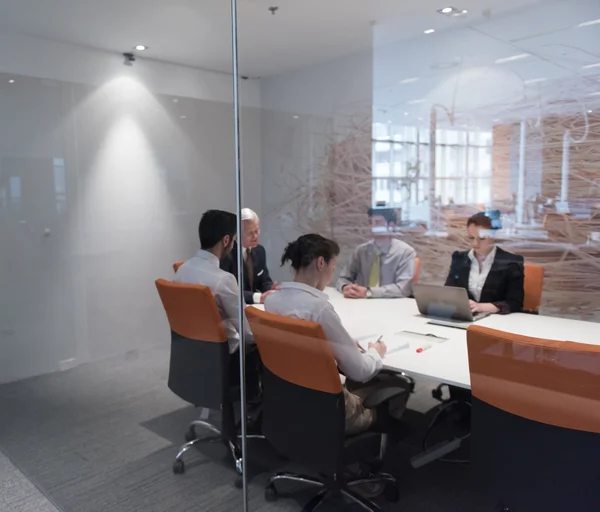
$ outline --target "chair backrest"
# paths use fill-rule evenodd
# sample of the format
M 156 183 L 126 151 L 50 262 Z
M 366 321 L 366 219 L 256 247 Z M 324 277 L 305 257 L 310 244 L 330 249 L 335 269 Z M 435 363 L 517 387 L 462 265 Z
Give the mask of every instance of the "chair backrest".
M 331 474 L 341 470 L 345 428 L 345 403 L 339 373 L 332 351 L 320 325 L 316 323 L 276 315 L 248 307 L 246 313 L 264 366 L 263 381 L 263 418 L 262 429 L 267 439 L 279 453 L 298 463 L 307 465 L 319 471 Z
M 467 338 L 472 394 L 471 451 L 471 467 L 493 494 L 507 506 L 516 510 L 596 510 L 600 497 L 597 481 L 600 444 L 600 346 L 525 337 L 474 325 L 468 328 Z
M 416 257 L 415 260 L 414 276 L 413 281 L 414 283 L 418 283 L 419 279 L 420 270 L 421 262 L 420 258 Z
M 173 265 L 173 269 L 175 273 L 177 272 L 179 268 L 183 265 L 184 262 L 175 262 Z
M 544 279 L 544 267 L 532 264 L 524 264 L 524 297 L 523 310 L 527 312 L 531 312 L 538 313 L 541 305 Z
M 229 347 L 225 329 L 213 296 L 209 288 L 205 286 L 175 283 L 158 278 L 156 286 L 165 310 L 171 330 L 171 348 L 169 378 L 168 384 L 170 389 L 182 399 L 196 406 L 219 409 L 228 395 L 229 381 Z

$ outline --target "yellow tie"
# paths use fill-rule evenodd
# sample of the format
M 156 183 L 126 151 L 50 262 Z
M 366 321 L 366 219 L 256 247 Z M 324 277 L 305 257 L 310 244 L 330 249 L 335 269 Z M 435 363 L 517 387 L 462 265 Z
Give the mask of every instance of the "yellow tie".
M 381 258 L 378 252 L 375 259 L 375 260 L 371 268 L 369 278 L 368 287 L 371 288 L 379 287 L 380 283 Z

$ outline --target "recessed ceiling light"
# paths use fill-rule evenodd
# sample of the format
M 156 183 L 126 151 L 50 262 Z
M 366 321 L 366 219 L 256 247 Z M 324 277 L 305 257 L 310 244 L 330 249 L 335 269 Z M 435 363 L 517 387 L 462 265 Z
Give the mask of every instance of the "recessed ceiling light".
M 597 64 L 592 64 L 583 66 L 582 69 L 590 69 L 600 67 L 600 63 L 595 63 Z
M 293 118 L 295 119 L 299 119 L 299 116 L 298 115 L 294 115 Z
M 416 100 L 412 100 L 407 103 L 411 105 L 423 103 L 425 102 L 425 99 L 418 99 Z
M 173 103 L 178 103 L 179 101 L 179 99 L 177 98 L 173 98 Z
M 495 61 L 496 64 L 500 64 L 524 59 L 530 56 L 530 54 L 526 53 L 521 53 L 523 54 L 519 54 L 503 58 L 500 58 Z
M 187 116 L 185 115 L 181 115 L 180 118 L 183 119 L 187 119 Z
M 600 24 L 600 19 L 595 19 L 597 20 L 593 20 L 581 23 L 577 25 L 580 29 L 581 28 L 598 24 Z
M 417 82 L 420 79 L 417 77 L 410 77 L 412 78 L 407 78 L 400 81 L 399 83 L 401 84 L 405 84 Z
M 9 82 L 9 84 L 14 84 L 15 82 L 15 80 L 14 79 L 10 79 Z
M 418 120 L 421 121 L 424 119 L 422 117 L 418 117 Z
M 404 112 L 404 116 L 408 116 L 410 114 L 408 112 Z
M 543 77 L 545 78 L 538 78 L 527 80 L 523 83 L 527 84 L 531 84 L 543 82 L 547 80 L 547 78 Z
M 587 113 L 592 113 L 593 111 L 592 110 L 588 110 Z
M 135 50 L 139 51 L 143 51 L 147 49 L 148 47 L 140 44 L 135 46 Z
M 435 32 L 435 29 L 428 29 L 424 31 L 424 34 L 428 35 L 431 34 Z
M 469 12 L 465 9 L 460 9 L 452 6 L 448 6 L 437 10 L 438 13 L 449 17 L 453 17 L 460 16 L 468 13 L 466 12 Z

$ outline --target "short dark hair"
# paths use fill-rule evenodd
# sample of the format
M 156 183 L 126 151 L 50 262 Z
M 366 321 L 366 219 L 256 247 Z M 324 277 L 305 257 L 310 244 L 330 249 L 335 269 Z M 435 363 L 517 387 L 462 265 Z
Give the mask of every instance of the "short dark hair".
M 233 238 L 236 233 L 236 215 L 227 211 L 217 210 L 208 210 L 203 214 L 199 224 L 199 236 L 201 249 L 205 250 L 213 248 L 216 245 L 226 236 Z
M 328 264 L 333 257 L 339 256 L 340 250 L 339 245 L 334 241 L 317 234 L 308 234 L 302 236 L 287 246 L 282 256 L 281 261 L 282 266 L 289 260 L 293 269 L 297 271 L 310 265 L 316 258 L 323 257 Z
M 478 227 L 491 230 L 493 228 L 492 223 L 492 219 L 488 216 L 481 212 L 470 217 L 467 221 L 467 227 L 474 225 Z
M 368 208 L 368 217 L 370 218 L 374 216 L 383 216 L 385 219 L 387 224 L 393 223 L 396 224 L 397 222 L 397 213 L 395 209 L 391 208 Z

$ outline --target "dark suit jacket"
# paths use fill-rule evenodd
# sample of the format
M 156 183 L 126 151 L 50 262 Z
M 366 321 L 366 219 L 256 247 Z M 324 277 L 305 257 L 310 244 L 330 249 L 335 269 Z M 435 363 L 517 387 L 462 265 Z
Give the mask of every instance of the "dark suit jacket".
M 244 295 L 246 304 L 253 304 L 253 292 L 259 292 L 263 293 L 272 289 L 273 283 L 267 267 L 266 256 L 266 252 L 263 246 L 259 245 L 252 250 L 253 270 L 254 279 L 253 284 L 253 289 L 251 289 L 247 271 L 244 272 Z M 220 265 L 222 269 L 233 274 L 238 279 L 237 255 L 238 245 L 236 244 L 229 256 L 221 261 Z
M 482 290 L 480 303 L 492 303 L 498 307 L 501 313 L 519 312 L 523 310 L 524 292 L 524 257 L 502 250 L 498 246 L 495 258 Z M 471 261 L 468 255 L 468 251 L 453 253 L 450 271 L 446 281 L 446 286 L 453 286 L 465 288 L 468 292 Z M 470 291 L 468 296 L 473 300 Z

